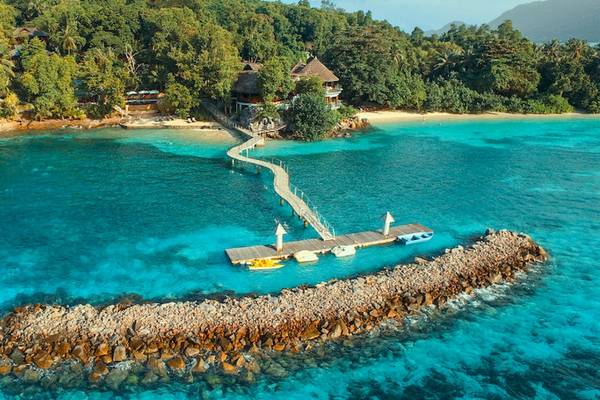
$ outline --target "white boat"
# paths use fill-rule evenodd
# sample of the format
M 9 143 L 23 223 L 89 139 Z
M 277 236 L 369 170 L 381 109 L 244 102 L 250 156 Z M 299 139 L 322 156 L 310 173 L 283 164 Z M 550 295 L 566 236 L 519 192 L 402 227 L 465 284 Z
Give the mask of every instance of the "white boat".
M 305 263 L 314 262 L 318 261 L 318 256 L 313 252 L 305 250 L 303 250 L 293 254 L 293 256 L 297 262 L 301 263 Z
M 420 243 L 431 240 L 435 234 L 432 232 L 421 232 L 412 234 L 398 236 L 397 239 L 401 244 L 406 245 L 410 245 Z
M 333 247 L 332 252 L 337 258 L 354 256 L 356 253 L 356 249 L 355 247 L 350 245 L 345 246 L 343 245 Z

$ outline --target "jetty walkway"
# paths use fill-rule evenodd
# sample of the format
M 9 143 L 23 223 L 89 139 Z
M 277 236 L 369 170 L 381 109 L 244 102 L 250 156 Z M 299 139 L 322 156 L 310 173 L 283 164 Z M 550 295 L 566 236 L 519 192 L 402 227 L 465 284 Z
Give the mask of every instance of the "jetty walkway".
M 314 208 L 309 206 L 309 201 L 302 191 L 296 187 L 290 184 L 290 179 L 287 167 L 280 161 L 276 163 L 253 158 L 248 155 L 249 151 L 257 147 L 265 144 L 265 138 L 261 135 L 269 131 L 253 132 L 233 123 L 213 105 L 207 102 L 203 104 L 215 118 L 227 127 L 236 131 L 248 139 L 244 142 L 235 146 L 227 152 L 227 156 L 231 158 L 233 165 L 236 162 L 254 165 L 258 168 L 265 168 L 271 171 L 274 176 L 274 189 L 278 196 L 284 201 L 288 203 L 296 215 L 304 221 L 305 225 L 311 225 L 323 240 L 331 240 L 335 239 L 335 230 Z

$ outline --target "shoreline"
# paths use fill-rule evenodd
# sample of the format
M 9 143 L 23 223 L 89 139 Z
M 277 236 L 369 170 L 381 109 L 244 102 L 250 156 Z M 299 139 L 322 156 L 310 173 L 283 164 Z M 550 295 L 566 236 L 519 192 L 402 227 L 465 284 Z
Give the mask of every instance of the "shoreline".
M 481 121 L 504 120 L 537 120 L 550 119 L 554 120 L 569 119 L 600 119 L 600 114 L 577 113 L 579 112 L 559 114 L 524 114 L 512 113 L 490 112 L 479 114 L 456 114 L 440 112 L 421 113 L 413 112 L 390 110 L 382 110 L 380 111 L 366 111 L 357 113 L 357 117 L 368 119 L 371 124 L 378 125 L 391 124 L 405 122 L 421 122 L 438 121 L 442 122 L 451 121 Z
M 312 287 L 301 287 L 282 290 L 280 294 L 190 302 L 155 303 L 130 305 L 118 304 L 100 308 L 87 305 L 68 307 L 49 305 L 36 305 L 20 307 L 0 321 L 0 375 L 10 375 L 31 383 L 40 382 L 35 378 L 52 371 L 72 371 L 75 363 L 83 381 L 87 384 L 116 388 L 133 374 L 141 374 L 149 383 L 171 375 L 194 374 L 203 376 L 207 372 L 247 378 L 259 373 L 261 354 L 295 353 L 312 349 L 324 342 L 343 340 L 369 332 L 389 321 L 402 321 L 426 307 L 441 307 L 448 301 L 464 293 L 470 294 L 473 290 L 515 280 L 519 272 L 526 271 L 533 265 L 547 260 L 546 252 L 528 236 L 507 231 L 491 232 L 466 248 L 459 246 L 431 260 L 416 258 L 413 264 L 403 265 L 366 276 L 325 282 Z

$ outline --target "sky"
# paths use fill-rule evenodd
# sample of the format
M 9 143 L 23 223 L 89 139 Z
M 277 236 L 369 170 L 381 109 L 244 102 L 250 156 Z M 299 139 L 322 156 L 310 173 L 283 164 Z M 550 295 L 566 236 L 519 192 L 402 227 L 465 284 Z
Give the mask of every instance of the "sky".
M 499 16 L 504 12 L 520 4 L 532 2 L 534 0 L 333 0 L 337 7 L 343 8 L 348 11 L 371 10 L 375 19 L 386 19 L 394 25 L 401 27 L 404 31 L 411 31 L 416 25 L 425 30 L 438 29 L 450 22 L 461 21 L 470 24 L 476 24 L 487 23 Z M 320 6 L 321 0 L 309 0 L 313 6 Z M 295 3 L 295 0 L 284 0 L 289 3 Z

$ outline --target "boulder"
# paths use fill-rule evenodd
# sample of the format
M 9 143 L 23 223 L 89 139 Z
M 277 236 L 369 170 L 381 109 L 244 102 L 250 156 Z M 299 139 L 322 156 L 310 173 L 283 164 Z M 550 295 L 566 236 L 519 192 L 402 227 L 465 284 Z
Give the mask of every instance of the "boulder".
M 94 351 L 94 356 L 97 357 L 101 357 L 106 355 L 110 353 L 110 345 L 109 347 L 108 343 L 105 342 L 103 343 L 102 343 L 97 347 L 95 353 Z
M 115 348 L 113 354 L 112 361 L 114 362 L 118 362 L 125 361 L 127 358 L 127 352 L 124 346 L 120 345 L 116 347 Z
M 0 360 L 0 376 L 3 376 L 9 374 L 12 370 L 12 364 L 10 360 L 5 358 L 1 359 Z
M 237 374 L 237 368 L 233 365 L 223 361 L 222 366 L 224 373 L 229 374 Z
M 78 345 L 73 348 L 72 355 L 83 363 L 83 364 L 87 364 L 88 360 L 89 360 L 89 356 L 84 346 L 82 345 Z
M 301 335 L 301 339 L 305 341 L 315 339 L 319 337 L 321 333 L 319 331 L 315 323 L 312 323 L 303 331 Z
M 194 346 L 189 346 L 185 349 L 185 353 L 186 357 L 193 357 L 197 356 L 200 352 L 200 350 L 198 347 Z
M 109 370 L 105 363 L 104 364 L 101 360 L 94 365 L 94 372 L 101 376 L 105 375 L 109 373 Z
M 167 361 L 167 365 L 173 370 L 183 370 L 185 367 L 185 363 L 181 356 L 177 356 Z
M 41 369 L 48 369 L 52 366 L 53 362 L 53 358 L 48 353 L 44 352 L 38 352 L 34 357 L 34 362 L 37 367 Z
M 167 372 L 166 367 L 163 361 L 161 360 L 152 358 L 148 361 L 147 365 L 150 371 L 159 376 L 160 377 L 165 377 L 168 375 Z

